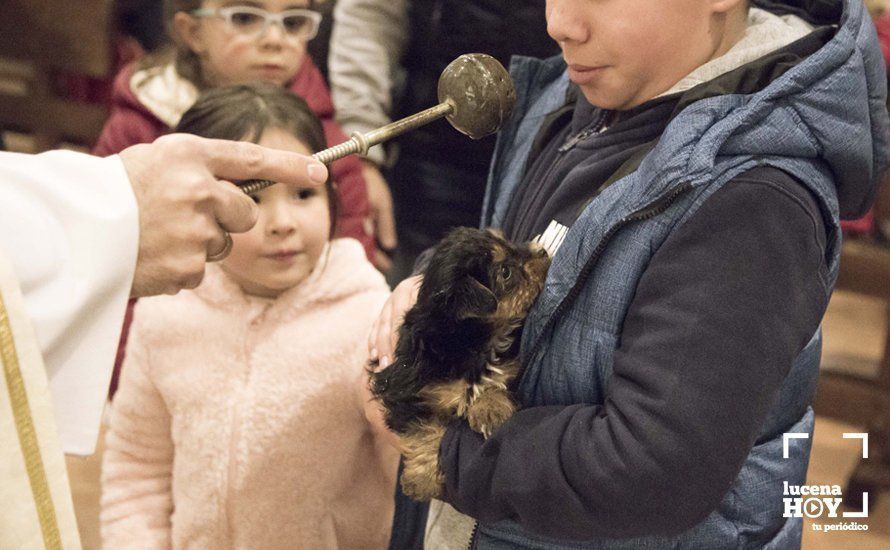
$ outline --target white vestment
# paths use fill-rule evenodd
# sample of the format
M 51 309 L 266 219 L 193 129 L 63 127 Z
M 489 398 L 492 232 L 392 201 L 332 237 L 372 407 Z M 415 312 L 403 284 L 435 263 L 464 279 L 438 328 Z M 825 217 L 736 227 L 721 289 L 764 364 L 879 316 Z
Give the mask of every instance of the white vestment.
M 78 454 L 93 454 L 125 309 L 134 274 L 138 243 L 138 210 L 124 167 L 117 157 L 99 158 L 60 150 L 35 156 L 0 152 L 0 371 L 0 503 L 0 548 L 80 549 L 80 543 L 62 451 Z
M 0 254 L 0 403 L 0 491 L 0 502 L 5 503 L 0 513 L 0 549 L 79 550 L 80 544 L 66 469 L 53 416 L 50 396 L 42 359 L 16 278 L 9 263 Z
M 6 257 L 23 293 L 26 311 L 35 332 L 45 365 L 62 449 L 67 453 L 89 455 L 94 451 L 126 305 L 133 279 L 138 248 L 138 209 L 125 169 L 117 156 L 102 158 L 65 151 L 55 151 L 36 155 L 0 153 L 0 253 Z

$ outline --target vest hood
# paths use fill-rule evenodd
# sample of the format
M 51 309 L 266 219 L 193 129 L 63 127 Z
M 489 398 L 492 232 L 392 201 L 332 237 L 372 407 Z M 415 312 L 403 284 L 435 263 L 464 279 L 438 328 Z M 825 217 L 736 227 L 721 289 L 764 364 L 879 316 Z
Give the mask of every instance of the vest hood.
M 821 28 L 813 32 L 831 36 L 823 46 L 757 92 L 744 96 L 713 120 L 701 119 L 702 142 L 717 145 L 714 155 L 731 155 L 742 151 L 755 156 L 819 159 L 834 176 L 840 218 L 857 218 L 866 212 L 871 204 L 887 165 L 888 119 L 886 104 L 886 77 L 883 60 L 873 23 L 861 2 L 848 0 L 753 0 L 752 4 L 777 14 L 794 14 Z M 698 113 L 707 112 L 706 105 Z

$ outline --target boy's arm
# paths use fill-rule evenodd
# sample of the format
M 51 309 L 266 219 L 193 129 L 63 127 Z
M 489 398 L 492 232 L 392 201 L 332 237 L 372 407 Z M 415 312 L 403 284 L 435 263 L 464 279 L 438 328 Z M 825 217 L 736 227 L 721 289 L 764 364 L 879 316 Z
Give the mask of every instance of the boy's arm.
M 129 342 L 119 388 L 113 402 L 102 469 L 102 492 L 100 521 L 103 546 L 109 548 L 170 548 L 170 519 L 173 509 L 171 486 L 172 463 L 174 450 L 170 432 L 171 417 L 161 396 L 150 377 L 148 353 L 136 324 Z
M 333 99 L 336 109 L 337 120 L 349 134 L 355 131 L 366 132 L 389 123 L 392 103 L 393 73 L 400 60 L 407 38 L 407 0 L 340 0 L 335 7 L 329 59 L 329 74 Z M 382 147 L 371 147 L 368 157 L 379 165 L 384 160 Z
M 510 517 L 532 531 L 551 536 L 581 539 L 679 534 L 700 522 L 717 507 L 737 476 L 759 434 L 793 360 L 815 333 L 829 298 L 824 279 L 825 230 L 818 208 L 801 185 L 748 180 L 742 175 L 714 194 L 686 224 L 676 230 L 656 253 L 641 280 L 627 314 L 614 359 L 608 394 L 603 404 L 541 407 L 520 410 L 485 442 L 463 422 L 449 428 L 440 447 L 440 463 L 445 476 L 444 499 L 463 512 L 488 523 Z

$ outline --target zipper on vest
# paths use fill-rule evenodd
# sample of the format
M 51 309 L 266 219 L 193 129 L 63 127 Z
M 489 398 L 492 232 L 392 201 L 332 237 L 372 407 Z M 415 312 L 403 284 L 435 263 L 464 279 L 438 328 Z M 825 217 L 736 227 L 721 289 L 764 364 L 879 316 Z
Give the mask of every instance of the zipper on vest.
M 614 225 L 605 233 L 592 254 L 583 267 L 575 283 L 570 291 L 557 307 L 541 331 L 528 356 L 530 360 L 534 358 L 543 343 L 544 335 L 555 323 L 558 318 L 563 314 L 579 295 L 597 262 L 611 239 L 619 230 L 634 222 L 648 220 L 664 212 L 679 197 L 692 189 L 691 183 L 684 182 L 666 193 L 648 205 L 627 215 Z M 520 372 L 515 379 L 515 387 L 518 387 L 527 367 L 523 366 Z

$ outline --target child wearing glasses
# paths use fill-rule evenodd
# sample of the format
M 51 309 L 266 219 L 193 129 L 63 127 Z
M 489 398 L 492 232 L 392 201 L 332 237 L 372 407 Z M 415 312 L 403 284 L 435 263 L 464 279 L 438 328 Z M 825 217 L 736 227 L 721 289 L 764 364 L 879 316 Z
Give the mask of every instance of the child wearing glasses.
M 184 112 L 192 105 L 201 91 L 225 85 L 262 81 L 278 85 L 303 98 L 322 121 L 327 145 L 335 145 L 348 139 L 333 120 L 334 110 L 328 89 L 321 75 L 307 54 L 306 45 L 317 33 L 321 17 L 308 0 L 164 0 L 164 17 L 173 45 L 123 69 L 115 79 L 111 103 L 111 114 L 92 153 L 103 156 L 117 153 L 131 145 L 152 141 L 175 126 Z M 362 164 L 355 156 L 333 162 L 332 170 L 342 208 L 338 222 L 339 235 L 359 239 L 369 256 L 374 252 L 373 238 L 365 228 L 365 219 L 368 215 L 368 199 Z
M 120 387 L 113 403 L 104 457 L 101 529 L 105 548 L 200 548 L 313 549 L 384 548 L 388 542 L 398 453 L 378 442 L 363 414 L 360 385 L 368 354 L 364 343 L 373 319 L 390 293 L 381 274 L 374 269 L 354 239 L 330 239 L 336 224 L 337 196 L 330 181 L 325 188 L 298 188 L 284 184 L 273 185 L 255 194 L 260 213 L 256 226 L 245 234 L 233 234 L 233 252 L 218 264 L 208 264 L 206 277 L 198 288 L 175 295 L 145 299 L 139 303 Z M 278 87 L 262 84 L 225 87 L 207 92 L 183 116 L 176 130 L 211 138 L 251 141 L 265 146 L 309 154 L 326 146 L 321 126 L 304 101 Z

